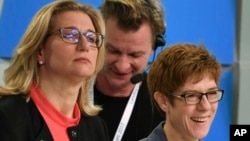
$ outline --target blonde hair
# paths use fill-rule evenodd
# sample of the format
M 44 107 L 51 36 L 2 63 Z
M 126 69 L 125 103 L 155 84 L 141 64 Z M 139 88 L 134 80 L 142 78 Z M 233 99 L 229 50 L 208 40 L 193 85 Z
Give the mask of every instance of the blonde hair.
M 59 14 L 68 11 L 80 11 L 88 15 L 91 19 L 97 33 L 104 34 L 104 23 L 101 16 L 99 12 L 91 6 L 83 5 L 72 0 L 59 0 L 46 5 L 41 9 L 37 13 L 33 18 L 17 47 L 14 55 L 10 65 L 4 72 L 4 80 L 6 84 L 6 87 L 0 89 L 0 93 L 6 93 L 3 95 L 12 94 L 20 94 L 18 93 L 28 94 L 32 83 L 35 82 L 39 84 L 38 66 L 37 59 L 37 54 L 40 47 L 46 40 L 49 33 L 53 29 L 55 17 Z M 96 115 L 102 109 L 99 107 L 94 105 L 90 102 L 88 94 L 90 86 L 93 82 L 97 74 L 101 69 L 103 67 L 105 50 L 102 44 L 102 47 L 98 48 L 98 54 L 95 72 L 94 71 L 94 75 L 87 79 L 81 88 L 79 92 L 79 96 L 77 101 L 79 105 L 81 110 L 87 115 Z

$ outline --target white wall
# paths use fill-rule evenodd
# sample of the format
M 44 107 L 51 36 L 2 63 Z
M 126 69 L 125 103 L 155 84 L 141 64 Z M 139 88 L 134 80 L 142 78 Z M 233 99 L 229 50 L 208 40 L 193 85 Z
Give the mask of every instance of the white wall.
M 9 64 L 9 60 L 3 59 L 0 58 L 0 84 L 1 86 L 4 85 L 3 78 L 3 73 L 6 68 Z
M 250 48 L 250 16 L 249 18 L 250 10 L 250 0 L 240 0 L 241 3 L 238 8 L 239 15 L 238 27 L 235 29 L 238 29 L 238 34 L 237 38 L 238 42 L 238 49 L 237 47 L 239 58 L 238 56 L 239 62 L 238 60 L 239 71 L 237 76 L 238 82 L 238 91 L 235 92 L 235 100 L 238 100 L 236 105 L 232 105 L 236 108 L 235 116 L 236 114 L 235 120 L 236 124 L 250 124 L 250 114 L 249 110 L 250 104 L 249 105 L 250 99 Z

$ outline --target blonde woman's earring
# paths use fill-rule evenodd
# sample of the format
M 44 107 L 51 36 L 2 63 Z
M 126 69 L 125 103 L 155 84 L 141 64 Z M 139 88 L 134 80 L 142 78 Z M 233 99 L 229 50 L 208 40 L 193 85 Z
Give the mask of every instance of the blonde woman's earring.
M 43 61 L 41 61 L 37 62 L 41 65 L 43 64 Z

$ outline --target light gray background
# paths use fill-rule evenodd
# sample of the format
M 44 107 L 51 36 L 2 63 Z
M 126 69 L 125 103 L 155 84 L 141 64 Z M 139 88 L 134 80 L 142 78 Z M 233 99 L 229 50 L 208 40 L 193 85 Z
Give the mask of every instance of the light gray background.
M 250 106 L 250 15 L 250 0 L 236 0 L 240 2 L 239 3 L 237 12 L 238 12 L 236 20 L 237 20 L 237 26 L 236 30 L 237 34 L 236 45 L 236 50 L 237 55 L 236 55 L 238 62 L 236 62 L 238 66 L 238 71 L 237 71 L 235 76 L 236 80 L 235 83 L 234 102 L 233 107 L 234 109 L 233 122 L 239 124 L 250 124 L 250 114 L 249 110 Z

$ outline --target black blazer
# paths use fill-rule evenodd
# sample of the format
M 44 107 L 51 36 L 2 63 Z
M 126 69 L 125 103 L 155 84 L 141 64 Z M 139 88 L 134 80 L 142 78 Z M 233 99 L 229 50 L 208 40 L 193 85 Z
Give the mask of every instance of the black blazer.
M 20 95 L 3 96 L 0 100 L 0 140 L 3 141 L 54 141 L 51 134 L 43 118 L 39 112 L 31 98 L 29 102 L 26 102 L 24 95 L 18 94 Z M 78 126 L 68 128 L 67 130 L 69 137 L 71 141 L 109 141 L 109 137 L 106 125 L 102 119 L 97 116 L 86 116 L 82 115 Z

